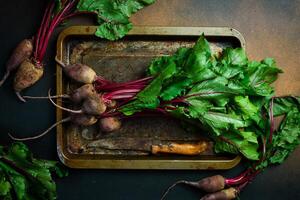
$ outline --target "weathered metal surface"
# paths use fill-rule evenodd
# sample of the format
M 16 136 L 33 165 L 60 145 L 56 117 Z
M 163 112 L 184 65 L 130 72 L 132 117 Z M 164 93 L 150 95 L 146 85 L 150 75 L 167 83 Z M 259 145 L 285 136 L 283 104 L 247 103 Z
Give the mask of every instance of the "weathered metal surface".
M 180 47 L 191 47 L 195 42 L 200 34 L 204 33 L 209 41 L 212 49 L 216 54 L 224 48 L 229 46 L 240 47 L 245 47 L 245 43 L 243 37 L 236 30 L 228 28 L 198 27 L 187 28 L 179 27 L 140 27 L 136 26 L 124 39 L 114 42 L 98 39 L 93 36 L 96 27 L 91 26 L 86 26 L 84 27 L 71 27 L 65 30 L 60 34 L 57 45 L 57 56 L 66 63 L 70 63 L 81 62 L 93 67 L 97 74 L 102 76 L 106 79 L 117 82 L 122 82 L 137 79 L 145 76 L 145 71 L 150 61 L 155 57 L 172 54 Z M 92 148 L 86 148 L 90 142 L 103 138 L 117 138 L 121 137 L 140 138 L 152 138 L 156 140 L 199 140 L 203 139 L 203 133 L 199 132 L 189 133 L 181 127 L 181 123 L 177 120 L 163 117 L 148 117 L 144 118 L 131 118 L 124 121 L 120 130 L 110 135 L 102 133 L 98 130 L 97 126 L 88 127 L 78 127 L 68 124 L 57 126 L 57 131 L 58 153 L 63 163 L 70 167 L 77 168 L 104 168 L 149 169 L 225 169 L 233 167 L 240 161 L 240 157 L 221 156 L 213 154 L 211 145 L 205 155 L 191 156 L 167 155 L 148 155 L 149 153 L 140 151 L 116 149 L 116 150 L 101 148 L 101 146 Z M 61 69 L 58 65 L 57 72 L 57 94 L 69 93 L 71 88 L 77 85 L 71 82 L 62 75 Z M 57 120 L 62 119 L 63 115 L 62 111 L 57 108 Z

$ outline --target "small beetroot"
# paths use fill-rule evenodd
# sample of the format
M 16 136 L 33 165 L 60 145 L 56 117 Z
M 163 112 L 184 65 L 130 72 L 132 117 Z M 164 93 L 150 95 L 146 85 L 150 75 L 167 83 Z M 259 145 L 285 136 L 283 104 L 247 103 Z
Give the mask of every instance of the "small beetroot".
M 31 55 L 33 51 L 33 47 L 32 40 L 30 39 L 25 39 L 21 41 L 14 50 L 6 64 L 6 71 L 1 81 L 0 82 L 0 88 L 5 81 L 8 77 L 12 71 L 16 70 L 24 60 L 28 59 Z
M 25 101 L 24 99 L 20 98 L 20 94 L 19 94 L 22 90 L 27 88 L 31 86 L 35 83 L 42 77 L 43 73 L 43 67 L 40 66 L 32 61 L 28 59 L 25 59 L 21 64 L 15 76 L 14 83 L 14 89 L 19 98 L 23 101 Z
M 86 84 L 82 86 L 73 91 L 70 95 L 70 99 L 75 103 L 79 103 L 85 99 L 96 94 L 96 92 L 92 84 Z
M 176 182 L 168 188 L 161 198 L 161 200 L 164 199 L 169 192 L 172 188 L 179 184 L 183 184 L 194 187 L 206 192 L 216 192 L 221 190 L 224 189 L 225 185 L 225 180 L 226 180 L 223 176 L 219 175 L 215 175 L 213 176 L 204 178 L 198 181 L 192 182 L 194 181 L 190 181 L 182 180 Z
M 121 125 L 121 121 L 116 117 L 106 117 L 99 120 L 99 122 L 100 130 L 107 133 L 109 132 L 113 132 L 120 129 Z
M 208 194 L 201 198 L 200 200 L 231 200 L 237 198 L 238 192 L 235 188 L 231 187 L 227 189 L 224 189 L 220 191 L 214 193 Z
M 70 113 L 79 114 L 83 113 L 89 115 L 100 115 L 105 112 L 106 108 L 106 106 L 103 100 L 96 94 L 89 97 L 85 99 L 80 110 L 74 110 L 58 105 L 51 99 L 50 91 L 49 89 L 48 95 L 50 102 L 55 106 Z
M 97 76 L 95 71 L 90 67 L 86 65 L 80 63 L 68 65 L 66 65 L 61 61 L 57 59 L 59 58 L 55 58 L 57 62 L 61 65 L 65 74 L 72 79 L 76 81 L 81 83 L 90 84 L 92 83 L 96 80 Z

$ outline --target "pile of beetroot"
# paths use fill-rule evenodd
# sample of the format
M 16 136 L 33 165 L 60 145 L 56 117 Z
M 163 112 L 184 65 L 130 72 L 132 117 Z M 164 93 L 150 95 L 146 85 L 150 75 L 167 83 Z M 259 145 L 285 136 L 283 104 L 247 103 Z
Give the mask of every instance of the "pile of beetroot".
M 76 14 L 77 0 L 61 1 L 59 10 L 55 9 L 55 1 L 51 1 L 47 8 L 38 32 L 32 39 L 25 39 L 15 49 L 6 66 L 6 73 L 0 83 L 0 87 L 12 71 L 17 70 L 14 81 L 14 89 L 18 97 L 24 102 L 28 99 L 48 99 L 57 107 L 69 113 L 68 117 L 57 122 L 41 134 L 25 138 L 17 138 L 11 135 L 12 139 L 22 141 L 40 138 L 57 125 L 63 123 L 70 122 L 80 126 L 90 126 L 98 123 L 100 128 L 104 132 L 113 132 L 121 128 L 121 119 L 137 116 L 146 116 L 150 115 L 174 117 L 187 122 L 192 126 L 202 127 L 214 141 L 215 153 L 227 153 L 244 156 L 247 163 L 247 169 L 237 177 L 227 179 L 219 175 L 206 178 L 197 182 L 179 181 L 170 187 L 162 197 L 163 200 L 172 187 L 178 184 L 184 184 L 198 188 L 207 193 L 201 200 L 224 200 L 235 199 L 243 188 L 252 181 L 255 176 L 269 166 L 282 163 L 300 142 L 300 98 L 292 96 L 278 97 L 274 96 L 274 89 L 271 85 L 281 72 L 273 59 L 267 58 L 260 62 L 248 60 L 243 49 L 226 48 L 222 53 L 217 55 L 211 52 L 208 41 L 202 35 L 193 48 L 181 48 L 173 55 L 154 59 L 149 67 L 147 76 L 141 79 L 122 83 L 117 83 L 106 80 L 95 72 L 91 67 L 81 63 L 68 65 L 56 58 L 57 63 L 62 67 L 64 74 L 81 85 L 69 94 L 60 94 L 51 96 L 50 89 L 47 97 L 22 96 L 20 92 L 37 82 L 43 75 L 43 61 L 50 38 L 55 28 L 66 19 Z M 67 108 L 54 103 L 53 98 L 69 99 L 77 109 Z M 279 128 L 275 130 L 274 119 L 278 116 L 284 116 Z M 80 6 L 87 6 L 81 2 Z
M 135 97 L 134 96 L 146 86 L 153 77 L 149 77 L 125 83 L 114 83 L 104 79 L 103 77 L 97 75 L 95 71 L 90 67 L 84 64 L 78 63 L 70 65 L 66 65 L 61 61 L 56 58 L 56 60 L 61 66 L 64 72 L 64 74 L 73 80 L 83 85 L 68 94 L 64 94 L 52 96 L 50 94 L 50 89 L 48 97 L 23 96 L 24 99 L 48 99 L 56 106 L 70 113 L 70 116 L 58 122 L 39 135 L 33 137 L 23 138 L 17 138 L 10 135 L 14 140 L 24 141 L 27 140 L 36 139 L 43 136 L 53 128 L 59 124 L 70 121 L 76 125 L 87 126 L 91 126 L 98 122 L 100 129 L 104 132 L 113 132 L 121 128 L 121 122 L 120 118 L 125 117 L 116 111 L 118 108 Z M 74 110 L 57 105 L 52 99 L 57 98 L 69 99 L 76 106 L 80 105 L 82 109 Z
M 181 48 L 174 55 L 155 59 L 151 63 L 148 70 L 148 77 L 124 83 L 117 83 L 106 80 L 95 72 L 91 67 L 81 63 L 66 65 L 60 60 L 56 58 L 57 63 L 62 67 L 64 74 L 81 85 L 69 94 L 50 95 L 50 89 L 47 97 L 40 97 L 24 96 L 25 99 L 31 99 L 48 98 L 52 104 L 69 113 L 68 117 L 58 122 L 42 133 L 36 136 L 25 138 L 18 138 L 11 136 L 14 140 L 29 140 L 38 138 L 43 136 L 58 124 L 68 122 L 81 126 L 90 126 L 98 123 L 102 132 L 113 132 L 121 128 L 121 120 L 130 117 L 147 115 L 174 117 L 187 122 L 192 126 L 196 125 L 207 131 L 215 143 L 214 148 L 217 153 L 242 154 L 247 162 L 247 169 L 236 177 L 228 179 L 219 175 L 206 178 L 197 182 L 179 181 L 170 187 L 162 197 L 163 200 L 172 187 L 178 184 L 184 184 L 198 188 L 207 193 L 202 200 L 227 200 L 236 198 L 242 189 L 254 179 L 256 175 L 269 166 L 282 163 L 297 146 L 300 140 L 300 98 L 291 96 L 274 97 L 273 89 L 270 84 L 276 80 L 277 74 L 281 72 L 277 67 L 273 59 L 266 59 L 260 62 L 248 60 L 243 49 L 226 48 L 221 55 L 216 56 L 211 53 L 209 44 L 202 35 L 193 48 Z M 60 98 L 69 99 L 77 109 L 68 108 L 58 105 L 51 99 Z M 275 116 L 284 116 L 279 128 L 275 130 L 274 120 Z
M 73 11 L 76 6 L 77 0 L 71 0 L 69 1 L 64 1 L 60 6 L 62 7 L 59 9 L 55 9 L 56 1 L 51 1 L 46 9 L 39 29 L 36 35 L 31 39 L 25 39 L 20 42 L 14 50 L 11 56 L 6 64 L 6 72 L 0 82 L 0 87 L 5 81 L 12 72 L 16 70 L 13 86 L 15 92 L 21 101 L 25 101 L 21 96 L 20 92 L 36 83 L 43 75 L 44 69 L 43 71 L 44 66 L 43 62 L 48 44 L 51 37 L 56 27 L 58 27 L 64 20 L 68 18 Z

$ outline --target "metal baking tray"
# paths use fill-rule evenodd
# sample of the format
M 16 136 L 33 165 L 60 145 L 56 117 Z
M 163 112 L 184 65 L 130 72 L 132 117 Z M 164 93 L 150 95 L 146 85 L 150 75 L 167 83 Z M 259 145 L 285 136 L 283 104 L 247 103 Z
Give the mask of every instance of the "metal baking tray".
M 122 82 L 132 80 L 143 77 L 146 69 L 150 61 L 155 57 L 172 54 L 180 47 L 191 47 L 203 32 L 210 44 L 213 51 L 219 51 L 226 47 L 240 47 L 245 48 L 245 40 L 239 32 L 232 28 L 220 27 L 158 27 L 136 26 L 131 30 L 127 36 L 120 40 L 116 41 L 108 41 L 94 36 L 96 26 L 74 26 L 63 30 L 59 36 L 57 43 L 57 57 L 65 63 L 70 63 L 81 62 L 89 65 L 100 75 L 107 79 L 117 82 Z M 87 127 L 77 127 L 69 123 L 63 124 L 57 126 L 57 149 L 60 160 L 67 166 L 73 168 L 123 169 L 228 169 L 234 167 L 239 163 L 241 158 L 238 156 L 224 155 L 217 155 L 213 153 L 212 148 L 203 154 L 195 156 L 187 156 L 166 154 L 156 155 L 146 155 L 140 152 L 127 150 L 110 150 L 99 148 L 85 148 L 89 143 L 102 138 L 148 138 L 164 140 L 198 140 L 204 137 L 200 130 L 195 134 L 189 134 L 180 126 L 180 122 L 173 119 L 157 117 L 147 117 L 143 118 L 136 118 L 125 120 L 120 131 L 109 134 L 104 134 L 97 130 L 97 126 Z M 61 66 L 57 66 L 57 94 L 61 94 L 68 93 L 72 87 L 76 87 L 76 84 L 71 81 L 62 74 Z M 68 115 L 57 108 L 57 121 Z M 68 104 L 59 100 L 56 102 L 60 105 L 71 106 Z

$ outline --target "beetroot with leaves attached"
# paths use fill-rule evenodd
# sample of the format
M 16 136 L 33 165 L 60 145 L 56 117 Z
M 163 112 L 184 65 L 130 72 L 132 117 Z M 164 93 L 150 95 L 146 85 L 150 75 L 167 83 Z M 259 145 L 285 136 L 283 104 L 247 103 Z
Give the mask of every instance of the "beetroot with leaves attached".
M 39 80 L 42 76 L 44 71 L 42 67 L 32 61 L 32 60 L 27 59 L 23 61 L 18 70 L 15 76 L 13 86 L 16 93 L 22 101 L 26 101 L 24 100 L 23 100 L 19 93 L 24 89 L 25 89 L 31 86 Z
M 32 40 L 30 39 L 25 39 L 21 41 L 14 50 L 6 64 L 6 71 L 1 81 L 0 82 L 0 86 L 3 84 L 8 77 L 12 71 L 16 70 L 20 65 L 21 63 L 30 57 L 33 51 L 33 47 Z
M 231 187 L 227 189 L 224 189 L 220 191 L 214 193 L 208 194 L 201 198 L 200 200 L 231 200 L 237 198 L 238 192 L 235 188 Z
M 67 76 L 76 81 L 81 83 L 90 84 L 94 82 L 96 80 L 97 76 L 96 72 L 90 67 L 84 64 L 79 63 L 68 65 L 66 65 L 61 61 L 56 58 L 57 63 L 61 65 L 64 72 Z

